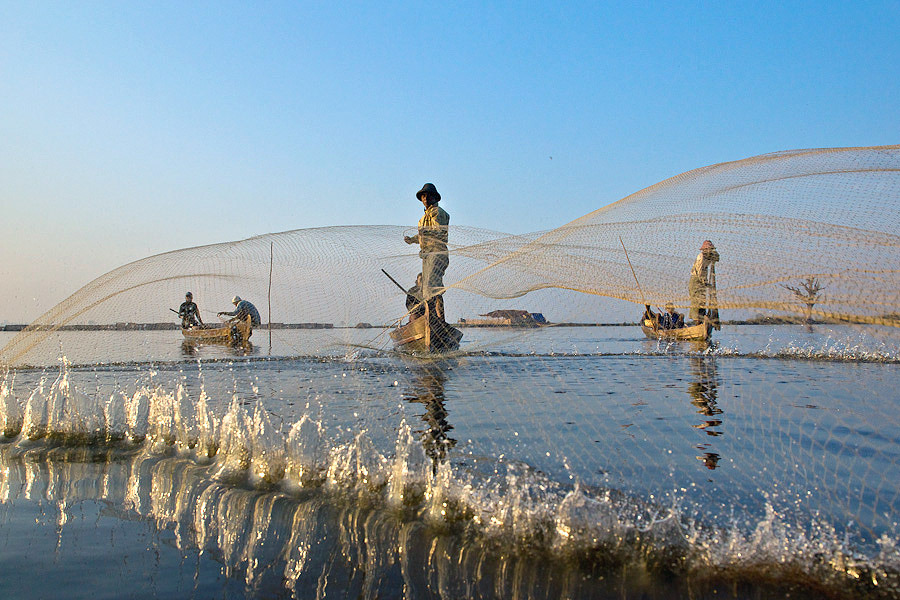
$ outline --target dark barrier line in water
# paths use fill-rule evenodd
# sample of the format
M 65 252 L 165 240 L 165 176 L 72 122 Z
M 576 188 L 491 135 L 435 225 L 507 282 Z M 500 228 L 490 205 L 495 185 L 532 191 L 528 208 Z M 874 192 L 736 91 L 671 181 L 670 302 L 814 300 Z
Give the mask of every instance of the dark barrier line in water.
M 137 516 L 174 533 L 178 552 L 211 552 L 232 579 L 242 579 L 247 597 L 278 596 L 287 591 L 295 597 L 330 596 L 344 597 L 539 598 L 756 598 L 763 597 L 822 598 L 900 598 L 900 571 L 889 564 L 875 569 L 846 555 L 829 553 L 772 561 L 761 555 L 719 564 L 710 563 L 706 551 L 684 537 L 676 520 L 669 517 L 646 529 L 616 525 L 616 505 L 606 507 L 610 528 L 603 539 L 582 524 L 599 518 L 588 510 L 597 501 L 575 497 L 564 521 L 557 520 L 525 537 L 509 529 L 491 535 L 474 526 L 467 508 L 441 496 L 439 489 L 407 487 L 399 504 L 386 501 L 386 484 L 332 482 L 326 477 L 311 478 L 304 484 L 286 482 L 250 487 L 251 467 L 230 470 L 218 456 L 206 464 L 174 455 L 174 447 L 149 440 L 137 443 L 120 440 L 105 444 L 99 439 L 54 437 L 35 440 L 17 438 L 0 444 L 0 501 L 9 505 L 13 515 L 19 502 L 54 501 L 65 514 L 55 523 L 63 532 L 77 502 L 103 501 L 120 520 Z M 116 540 L 117 552 L 143 553 L 145 540 Z M 553 529 L 564 528 L 571 543 L 560 546 L 552 541 Z M 11 550 L 28 552 L 29 544 L 16 548 L 17 540 L 6 538 Z M 71 560 L 84 561 L 90 554 L 80 556 L 77 544 Z M 440 472 L 430 484 L 440 485 Z
M 448 355 L 425 357 L 390 351 L 379 351 L 353 356 L 294 355 L 274 356 L 244 356 L 197 358 L 164 361 L 156 360 L 91 363 L 67 363 L 66 368 L 74 370 L 101 369 L 106 370 L 144 368 L 170 368 L 193 364 L 234 364 L 277 363 L 299 361 L 327 363 L 347 363 L 384 358 L 396 358 L 424 363 L 436 363 L 473 358 L 546 358 L 550 359 L 567 358 L 642 357 L 680 357 L 707 356 L 723 359 L 734 359 L 749 358 L 763 360 L 838 363 L 900 364 L 900 358 L 874 352 L 860 354 L 817 351 L 799 348 L 794 350 L 782 350 L 775 353 L 754 352 L 742 353 L 729 349 L 714 349 L 710 351 L 674 351 L 569 353 L 565 352 L 537 353 L 486 351 L 472 352 L 459 352 Z M 10 373 L 18 371 L 22 372 L 43 371 L 58 369 L 58 365 L 24 365 L 16 367 L 0 367 L 0 372 Z

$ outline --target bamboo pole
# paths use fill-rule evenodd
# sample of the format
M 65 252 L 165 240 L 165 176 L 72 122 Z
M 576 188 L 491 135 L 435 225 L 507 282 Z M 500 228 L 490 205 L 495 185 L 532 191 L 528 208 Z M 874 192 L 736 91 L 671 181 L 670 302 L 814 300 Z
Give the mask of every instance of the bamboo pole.
M 625 253 L 626 259 L 628 263 L 634 278 L 640 294 L 642 302 L 646 307 L 647 304 L 643 292 L 635 272 L 628 256 L 627 250 L 624 245 L 621 236 L 619 236 L 620 243 L 622 246 Z
M 274 250 L 274 242 L 270 242 L 270 268 L 268 286 L 268 327 L 269 349 L 269 353 L 271 356 L 272 342 L 272 324 L 271 301 L 272 282 Z

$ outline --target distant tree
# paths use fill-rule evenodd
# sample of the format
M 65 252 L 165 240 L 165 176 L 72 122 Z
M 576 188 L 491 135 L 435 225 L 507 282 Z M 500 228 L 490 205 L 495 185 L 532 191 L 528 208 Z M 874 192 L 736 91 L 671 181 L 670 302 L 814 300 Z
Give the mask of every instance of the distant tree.
M 799 283 L 798 287 L 786 285 L 781 286 L 790 291 L 800 302 L 806 306 L 806 319 L 808 323 L 812 320 L 811 314 L 814 305 L 825 296 L 820 293 L 825 289 L 815 277 L 809 277 Z

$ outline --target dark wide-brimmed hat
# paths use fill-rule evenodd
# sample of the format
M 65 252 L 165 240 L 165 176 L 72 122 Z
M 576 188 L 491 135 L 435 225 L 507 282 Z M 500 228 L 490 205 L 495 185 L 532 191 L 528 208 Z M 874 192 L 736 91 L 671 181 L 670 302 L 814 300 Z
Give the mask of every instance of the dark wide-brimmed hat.
M 427 194 L 430 197 L 432 197 L 439 201 L 441 197 L 433 183 L 425 183 L 421 189 L 414 195 L 418 200 L 423 193 Z

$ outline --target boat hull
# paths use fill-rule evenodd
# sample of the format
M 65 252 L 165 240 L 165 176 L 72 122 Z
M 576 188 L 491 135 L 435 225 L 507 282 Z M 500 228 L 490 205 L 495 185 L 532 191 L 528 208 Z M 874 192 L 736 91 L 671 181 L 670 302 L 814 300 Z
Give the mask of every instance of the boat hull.
M 236 346 L 243 346 L 248 344 L 252 331 L 250 318 L 249 316 L 243 321 L 236 322 L 213 328 L 194 327 L 188 328 L 182 328 L 182 333 L 186 341 L 201 343 L 211 343 L 224 344 Z
M 395 348 L 404 352 L 416 354 L 425 354 L 455 351 L 459 348 L 459 344 L 463 335 L 461 331 L 449 325 L 441 325 L 440 330 L 433 328 L 428 336 L 428 319 L 424 317 L 419 317 L 406 325 L 390 330 L 390 336 L 394 343 Z
M 697 325 L 674 329 L 662 329 L 653 327 L 653 322 L 648 319 L 643 319 L 641 326 L 642 330 L 647 337 L 651 339 L 661 339 L 677 341 L 708 341 L 711 335 L 712 326 L 708 321 Z

